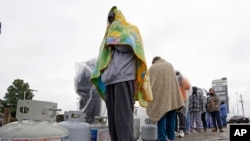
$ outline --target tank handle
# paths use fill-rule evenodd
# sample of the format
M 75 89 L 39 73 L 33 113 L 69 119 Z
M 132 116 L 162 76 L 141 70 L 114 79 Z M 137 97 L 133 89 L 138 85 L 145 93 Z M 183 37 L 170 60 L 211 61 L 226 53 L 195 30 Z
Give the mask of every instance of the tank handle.
M 134 109 L 134 116 L 137 116 L 138 114 L 138 109 L 140 108 L 135 106 Z
M 18 100 L 17 108 L 16 113 L 16 117 L 19 122 L 23 121 L 24 120 L 44 121 L 55 122 L 56 120 L 56 115 L 57 111 L 61 111 L 61 109 L 57 109 L 57 103 L 43 101 L 31 100 Z
M 95 116 L 95 120 L 94 123 L 97 124 L 106 125 L 107 121 L 107 117 L 105 116 Z
M 64 119 L 68 121 L 79 122 L 83 122 L 87 120 L 85 120 L 86 116 L 86 113 L 84 113 L 80 111 L 67 111 L 69 112 L 65 112 L 64 115 Z
M 144 124 L 152 124 L 151 120 L 149 118 L 145 118 L 144 122 L 146 123 Z

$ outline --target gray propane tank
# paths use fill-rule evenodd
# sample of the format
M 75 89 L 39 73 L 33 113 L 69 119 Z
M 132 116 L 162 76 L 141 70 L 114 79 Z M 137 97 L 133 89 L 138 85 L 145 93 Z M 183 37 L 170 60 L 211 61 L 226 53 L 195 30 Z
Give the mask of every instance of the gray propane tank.
M 140 119 L 137 115 L 138 109 L 138 107 L 134 107 L 134 140 L 137 141 L 140 137 Z
M 109 134 L 109 129 L 107 123 L 107 117 L 99 116 L 95 116 L 95 120 L 94 123 L 90 124 L 90 136 L 91 140 L 89 141 L 111 141 Z
M 157 136 L 157 127 L 156 125 L 151 123 L 150 119 L 146 118 L 145 121 L 145 126 L 144 124 L 141 128 L 141 137 L 142 141 L 157 141 L 158 137 Z
M 57 108 L 57 104 L 55 103 L 42 101 L 28 100 L 18 100 L 17 108 L 16 117 L 18 121 L 6 124 L 0 128 L 0 141 L 55 141 L 68 141 L 68 134 L 69 136 L 68 130 L 64 127 L 63 127 L 54 121 L 56 121 L 56 112 L 61 110 Z
M 79 111 L 68 111 L 70 112 L 65 112 L 66 117 L 67 117 L 65 121 L 58 123 L 61 125 L 67 128 L 69 132 L 69 141 L 90 141 L 90 137 L 89 124 L 85 122 L 84 117 L 85 119 L 85 114 L 83 112 Z

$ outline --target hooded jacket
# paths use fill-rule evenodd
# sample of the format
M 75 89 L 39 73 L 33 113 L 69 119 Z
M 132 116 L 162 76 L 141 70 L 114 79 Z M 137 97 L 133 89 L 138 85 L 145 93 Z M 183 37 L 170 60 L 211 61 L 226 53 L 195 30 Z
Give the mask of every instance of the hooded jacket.
M 184 102 L 188 101 L 187 100 L 187 92 L 186 91 L 190 89 L 190 85 L 189 81 L 180 74 L 176 76 L 178 77 L 177 78 L 181 92 Z
M 192 90 L 193 90 L 192 94 L 189 98 L 189 104 L 188 109 L 189 107 L 189 112 L 197 112 L 201 111 L 201 113 L 204 109 L 203 105 L 204 107 L 202 95 L 202 91 L 197 89 L 197 87 L 193 87 Z

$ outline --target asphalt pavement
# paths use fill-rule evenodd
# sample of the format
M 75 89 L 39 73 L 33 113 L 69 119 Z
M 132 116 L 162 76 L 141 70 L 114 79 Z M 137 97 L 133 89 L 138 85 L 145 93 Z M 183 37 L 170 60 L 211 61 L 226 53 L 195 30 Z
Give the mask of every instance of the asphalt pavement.
M 229 138 L 229 130 L 230 126 L 228 124 L 227 128 L 223 128 L 224 132 L 218 132 L 220 131 L 214 132 L 212 132 L 211 129 L 207 129 L 207 131 L 203 131 L 199 133 L 197 132 L 191 132 L 183 137 L 184 138 L 178 137 L 177 138 L 176 136 L 175 141 L 227 141 L 231 140 Z M 143 141 L 140 139 L 138 140 L 136 141 Z
M 182 138 L 178 137 L 176 137 L 175 141 L 216 141 L 220 140 L 225 141 L 229 141 L 229 125 L 227 128 L 223 128 L 223 131 L 225 132 L 218 132 L 220 131 L 214 132 L 212 132 L 211 129 L 207 129 L 207 131 L 203 131 L 199 133 L 197 132 L 191 132 L 190 134 L 186 135 Z

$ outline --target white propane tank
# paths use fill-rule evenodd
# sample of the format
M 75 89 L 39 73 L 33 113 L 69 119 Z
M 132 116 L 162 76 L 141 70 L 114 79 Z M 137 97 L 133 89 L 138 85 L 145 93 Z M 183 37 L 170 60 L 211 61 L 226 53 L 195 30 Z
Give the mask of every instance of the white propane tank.
M 89 141 L 111 141 L 109 134 L 109 129 L 107 123 L 107 117 L 102 117 L 96 116 L 95 118 L 95 122 L 91 124 L 90 125 L 90 134 L 91 140 Z
M 76 111 L 69 111 L 64 113 L 68 115 L 66 116 L 66 121 L 60 122 L 59 124 L 67 128 L 69 132 L 69 141 L 90 141 L 90 137 L 89 124 L 85 122 L 84 123 L 85 114 L 82 113 L 84 112 Z
M 68 141 L 68 134 L 69 136 L 68 130 L 64 127 L 63 127 L 54 121 L 56 121 L 56 112 L 60 110 L 61 109 L 57 109 L 57 103 L 39 101 L 31 100 L 19 100 L 17 106 L 17 108 L 16 117 L 18 121 L 6 124 L 0 128 L 0 141 Z
M 157 127 L 156 125 L 151 123 L 150 120 L 151 119 L 146 118 L 145 121 L 145 126 L 144 124 L 141 128 L 141 137 L 142 141 L 156 141 L 158 139 L 157 134 Z
M 137 141 L 139 139 L 140 135 L 140 119 L 137 115 L 138 107 L 134 107 L 134 140 Z

